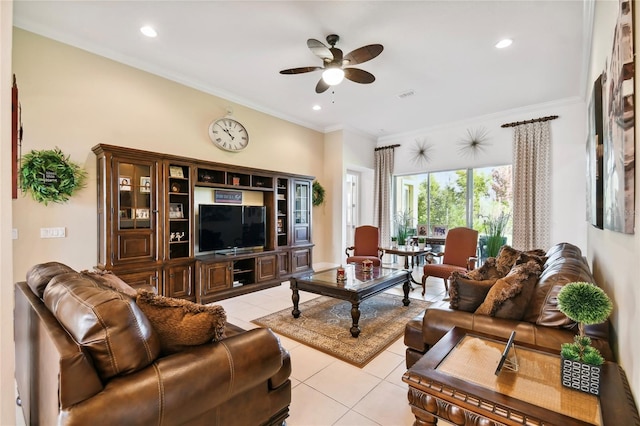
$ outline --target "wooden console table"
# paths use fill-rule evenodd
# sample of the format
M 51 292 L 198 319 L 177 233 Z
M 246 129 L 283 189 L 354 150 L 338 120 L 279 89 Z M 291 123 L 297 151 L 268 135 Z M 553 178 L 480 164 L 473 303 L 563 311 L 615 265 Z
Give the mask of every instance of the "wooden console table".
M 520 364 L 518 372 L 502 371 L 497 377 L 494 373 L 506 342 L 485 334 L 466 330 L 456 327 L 449 332 L 403 375 L 403 379 L 409 386 L 408 396 L 412 411 L 416 417 L 415 426 L 436 425 L 438 418 L 460 425 L 523 425 L 534 426 L 553 425 L 574 426 L 595 425 L 599 426 L 640 425 L 640 418 L 624 372 L 616 363 L 607 362 L 603 365 L 600 397 L 563 387 L 560 380 L 560 356 L 547 350 L 520 343 L 516 345 L 516 355 Z

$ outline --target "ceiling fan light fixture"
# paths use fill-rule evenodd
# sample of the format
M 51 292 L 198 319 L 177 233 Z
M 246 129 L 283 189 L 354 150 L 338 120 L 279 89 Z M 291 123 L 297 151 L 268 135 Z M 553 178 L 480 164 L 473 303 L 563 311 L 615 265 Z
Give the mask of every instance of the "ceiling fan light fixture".
M 340 84 L 344 78 L 345 73 L 343 69 L 335 67 L 331 67 L 326 69 L 322 74 L 322 78 L 326 84 L 331 86 Z

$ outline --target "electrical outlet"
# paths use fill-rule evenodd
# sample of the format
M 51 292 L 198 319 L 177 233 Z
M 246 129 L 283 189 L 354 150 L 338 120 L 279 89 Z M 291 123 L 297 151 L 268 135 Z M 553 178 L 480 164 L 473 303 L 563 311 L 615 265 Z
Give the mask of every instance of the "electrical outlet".
M 56 227 L 52 228 L 41 228 L 40 231 L 40 238 L 65 238 L 66 236 L 66 228 L 64 227 Z
M 17 240 L 18 238 L 18 230 L 17 228 L 13 228 L 12 231 L 12 238 L 13 240 Z

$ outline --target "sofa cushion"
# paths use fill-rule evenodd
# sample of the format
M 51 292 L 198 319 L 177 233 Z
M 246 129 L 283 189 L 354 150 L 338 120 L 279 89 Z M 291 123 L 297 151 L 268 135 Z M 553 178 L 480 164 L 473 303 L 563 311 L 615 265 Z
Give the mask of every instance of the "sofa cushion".
M 162 353 L 167 354 L 178 352 L 189 346 L 201 345 L 213 341 L 220 340 L 224 335 L 226 320 L 226 313 L 220 305 L 203 305 L 184 300 L 161 296 L 148 291 L 140 291 L 137 296 L 136 303 L 145 314 L 160 337 L 160 342 Z
M 95 271 L 93 272 L 84 270 L 80 273 L 101 285 L 124 294 L 135 299 L 137 295 L 137 291 L 110 271 Z
M 493 278 L 481 280 L 476 280 L 467 278 L 464 273 L 457 272 L 453 272 L 450 278 L 450 285 L 449 289 L 450 301 L 450 309 L 459 310 L 469 312 L 474 312 L 483 302 L 486 298 L 487 294 L 498 278 Z
M 514 266 L 506 277 L 498 279 L 489 291 L 484 301 L 475 312 L 477 314 L 483 314 L 501 318 L 518 320 L 522 319 L 534 289 L 535 284 L 541 272 L 541 268 L 538 262 L 533 259 L 528 262 Z
M 142 312 L 136 305 L 134 300 L 120 293 L 101 286 L 81 273 L 68 273 L 54 277 L 44 291 L 44 303 L 56 318 L 75 340 L 89 352 L 100 377 L 105 381 L 117 375 L 135 372 L 149 365 L 158 357 L 160 350 L 159 338 Z
M 33 266 L 27 271 L 26 278 L 26 282 L 33 292 L 38 298 L 42 299 L 45 288 L 55 276 L 72 272 L 76 272 L 73 269 L 59 262 L 48 262 L 46 263 L 38 264 Z

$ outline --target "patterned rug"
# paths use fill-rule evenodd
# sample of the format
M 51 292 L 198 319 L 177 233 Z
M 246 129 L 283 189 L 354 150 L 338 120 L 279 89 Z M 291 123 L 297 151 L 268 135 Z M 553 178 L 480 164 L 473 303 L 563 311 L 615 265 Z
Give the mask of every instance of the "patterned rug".
M 351 303 L 328 297 L 322 296 L 300 304 L 301 316 L 296 319 L 291 315 L 292 307 L 274 313 L 251 321 L 261 326 L 268 327 L 277 333 L 319 350 L 361 368 L 401 336 L 407 322 L 425 310 L 431 302 L 412 299 L 408 308 L 403 305 L 401 296 L 386 293 L 382 293 L 363 301 L 360 305 L 361 315 L 359 321 L 361 332 L 358 338 L 353 338 L 349 330 L 352 324 L 351 313 Z

